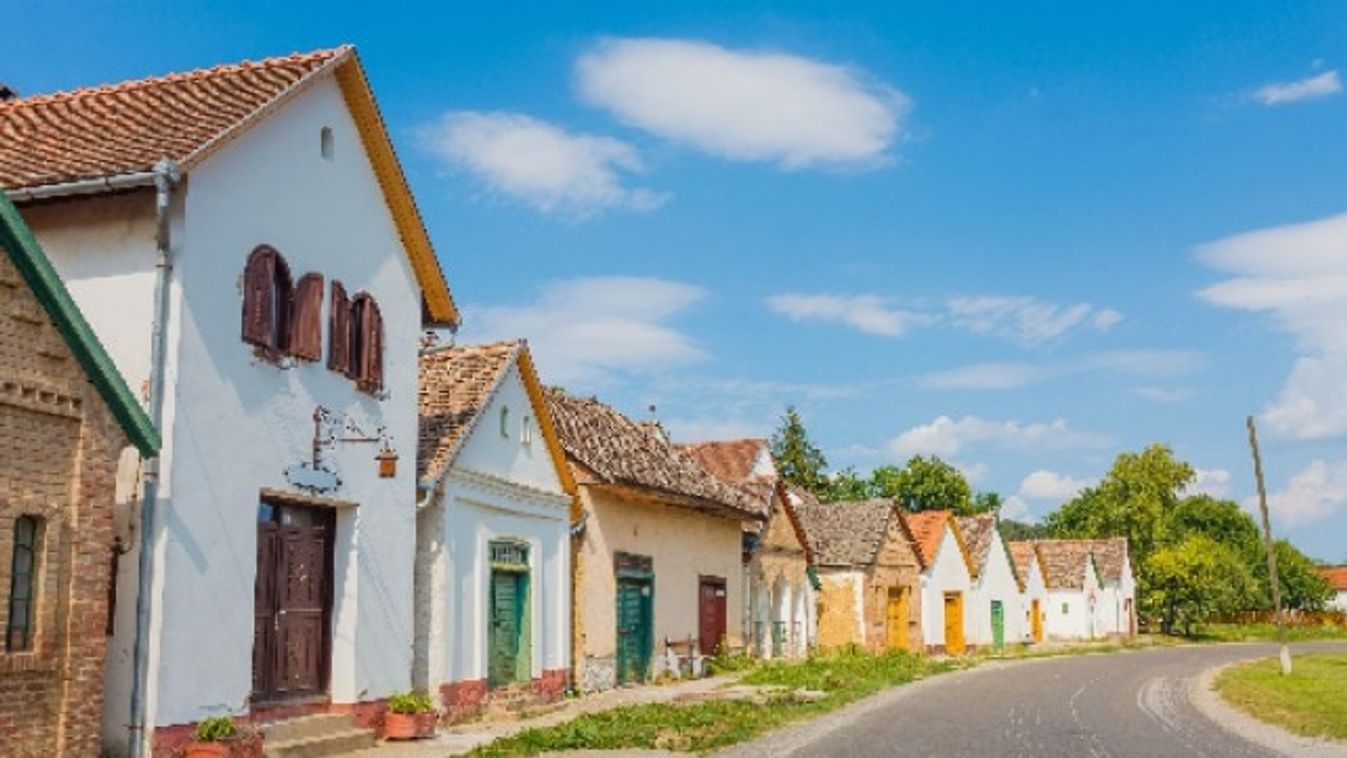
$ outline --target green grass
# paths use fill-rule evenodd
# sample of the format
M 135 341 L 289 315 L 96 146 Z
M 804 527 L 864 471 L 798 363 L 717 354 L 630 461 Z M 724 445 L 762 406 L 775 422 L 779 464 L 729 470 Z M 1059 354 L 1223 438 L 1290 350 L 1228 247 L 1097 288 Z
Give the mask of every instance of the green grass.
M 1203 641 L 1228 642 L 1251 641 L 1271 641 L 1277 638 L 1276 625 L 1268 623 L 1254 624 L 1211 624 L 1204 626 L 1196 639 Z M 1321 640 L 1347 639 L 1347 628 L 1329 625 L 1286 626 L 1287 642 L 1297 642 Z
M 1227 669 L 1216 679 L 1216 690 L 1231 704 L 1255 717 L 1303 735 L 1347 740 L 1347 654 L 1308 654 L 1293 657 L 1292 674 L 1282 677 L 1277 659 L 1260 660 Z
M 960 666 L 900 653 L 880 655 L 846 652 L 794 662 L 767 663 L 753 668 L 739 683 L 771 688 L 763 703 L 752 700 L 715 700 L 679 705 L 665 703 L 630 706 L 581 716 L 557 726 L 529 729 L 495 741 L 468 754 L 476 758 L 535 755 L 548 751 L 587 749 L 662 749 L 702 753 L 742 742 L 789 723 L 829 711 L 881 690 Z M 796 695 L 802 689 L 822 693 L 818 699 Z

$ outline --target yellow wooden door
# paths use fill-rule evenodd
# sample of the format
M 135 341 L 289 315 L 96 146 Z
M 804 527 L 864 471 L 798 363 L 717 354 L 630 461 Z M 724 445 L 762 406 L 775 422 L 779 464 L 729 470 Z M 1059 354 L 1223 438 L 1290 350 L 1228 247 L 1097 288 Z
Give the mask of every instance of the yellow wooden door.
M 963 594 L 958 592 L 949 592 L 944 595 L 945 625 L 945 647 L 947 653 L 952 655 L 965 653 L 965 643 L 963 627 Z
M 1031 600 L 1031 630 L 1032 636 L 1035 641 L 1042 641 L 1043 635 L 1043 621 L 1041 605 L 1038 599 Z
M 908 650 L 909 594 L 909 587 L 890 587 L 888 593 L 886 618 L 887 646 L 890 650 Z

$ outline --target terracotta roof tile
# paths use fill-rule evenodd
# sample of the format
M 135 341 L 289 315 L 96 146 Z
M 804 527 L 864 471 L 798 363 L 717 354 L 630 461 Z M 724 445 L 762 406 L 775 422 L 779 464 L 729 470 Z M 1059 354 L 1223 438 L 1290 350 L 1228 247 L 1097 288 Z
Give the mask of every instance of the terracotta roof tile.
M 427 353 L 420 357 L 419 423 L 417 473 L 419 479 L 437 477 L 449 463 L 509 367 L 517 358 L 523 343 L 517 340 L 473 346 L 456 346 Z
M 1109 581 L 1118 581 L 1122 579 L 1124 565 L 1127 554 L 1127 538 L 1118 538 L 1089 540 L 1089 542 L 1102 580 Z
M 678 447 L 692 456 L 707 471 L 723 481 L 734 483 L 743 483 L 753 478 L 754 465 L 768 445 L 768 440 L 761 438 L 745 438 L 747 439 L 707 441 L 678 445 Z
M 596 399 L 575 397 L 554 389 L 547 389 L 545 395 L 559 438 L 567 456 L 591 471 L 603 481 L 691 499 L 713 509 L 728 509 L 753 518 L 764 518 L 768 515 L 764 502 L 747 497 L 745 492 L 710 475 L 689 455 L 668 442 L 663 434 L 627 417 Z
M 1320 569 L 1321 573 L 1328 582 L 1332 588 L 1340 592 L 1347 591 L 1347 566 L 1341 566 L 1339 567 L 1325 567 Z
M 1045 586 L 1051 589 L 1080 589 L 1084 587 L 1087 563 L 1092 559 L 1093 540 L 1084 540 L 1049 539 L 1035 541 L 1042 563 Z
M 989 513 L 963 517 L 956 517 L 956 521 L 964 539 L 965 544 L 979 574 L 984 568 L 988 558 L 996 529 L 996 516 Z
M 874 563 L 887 532 L 889 520 L 896 511 L 891 500 L 880 499 L 850 502 L 821 503 L 811 496 L 797 490 L 792 490 L 793 504 L 810 550 L 819 566 L 866 566 Z
M 929 566 L 933 564 L 946 526 L 952 516 L 949 511 L 937 510 L 902 515 L 916 543 L 924 565 Z
M 181 163 L 250 121 L 270 103 L 306 77 L 351 51 L 343 47 L 144 79 L 0 102 L 0 187 L 15 189 L 149 171 L 165 155 Z
M 1032 541 L 1017 541 L 1007 543 L 1008 549 L 1016 571 L 1022 582 L 1027 582 L 1033 562 L 1039 561 L 1035 545 Z

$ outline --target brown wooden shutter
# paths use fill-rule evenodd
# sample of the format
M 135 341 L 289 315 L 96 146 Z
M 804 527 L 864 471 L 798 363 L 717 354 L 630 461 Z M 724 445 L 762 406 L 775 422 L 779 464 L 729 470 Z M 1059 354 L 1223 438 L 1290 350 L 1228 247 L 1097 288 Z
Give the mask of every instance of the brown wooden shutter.
M 249 256 L 244 273 L 244 283 L 242 317 L 242 340 L 246 343 L 266 348 L 275 348 L 272 326 L 273 302 L 277 255 L 274 249 L 264 244 L 255 248 Z
M 278 251 L 275 255 L 275 269 L 273 307 L 275 311 L 275 317 L 272 326 L 272 346 L 277 353 L 286 354 L 290 352 L 291 326 L 293 322 L 294 298 L 294 289 L 289 267 L 282 255 Z
M 365 389 L 376 391 L 382 388 L 382 343 L 383 331 L 381 314 L 377 302 L 371 297 L 365 296 L 360 327 L 360 337 L 362 341 L 360 379 Z
M 331 370 L 345 374 L 349 373 L 351 328 L 350 323 L 351 305 L 343 285 L 334 280 L 331 284 L 331 295 L 329 307 L 329 337 L 327 366 Z
M 311 272 L 304 275 L 295 286 L 289 344 L 289 354 L 297 358 L 312 361 L 320 360 L 322 353 L 322 308 L 324 279 L 321 274 Z

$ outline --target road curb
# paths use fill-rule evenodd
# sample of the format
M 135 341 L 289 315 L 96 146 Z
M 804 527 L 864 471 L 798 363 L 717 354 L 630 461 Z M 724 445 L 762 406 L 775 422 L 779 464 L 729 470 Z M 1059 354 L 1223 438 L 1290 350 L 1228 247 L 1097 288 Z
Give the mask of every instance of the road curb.
M 1340 742 L 1302 736 L 1250 716 L 1228 704 L 1214 689 L 1215 679 L 1228 667 L 1249 663 L 1249 660 L 1238 660 L 1207 669 L 1189 681 L 1189 701 L 1201 714 L 1222 728 L 1245 740 L 1290 758 L 1342 758 L 1347 746 Z

